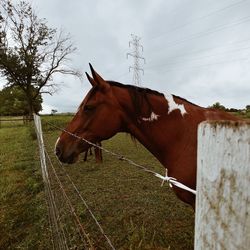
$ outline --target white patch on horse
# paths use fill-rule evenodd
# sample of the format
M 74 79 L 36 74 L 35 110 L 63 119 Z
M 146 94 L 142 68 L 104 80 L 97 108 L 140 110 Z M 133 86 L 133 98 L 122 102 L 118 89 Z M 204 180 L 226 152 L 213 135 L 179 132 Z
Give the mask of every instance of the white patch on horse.
M 159 115 L 158 115 L 153 112 L 152 111 L 150 117 L 146 118 L 143 117 L 142 120 L 145 121 L 152 122 L 159 119 L 157 118 L 161 116 Z
M 184 114 L 188 114 L 187 113 L 183 104 L 177 104 L 174 100 L 173 96 L 170 94 L 165 94 L 165 98 L 168 102 L 169 109 L 168 110 L 168 114 L 170 114 L 173 110 L 177 110 L 176 109 L 180 111 L 182 116 L 184 116 Z

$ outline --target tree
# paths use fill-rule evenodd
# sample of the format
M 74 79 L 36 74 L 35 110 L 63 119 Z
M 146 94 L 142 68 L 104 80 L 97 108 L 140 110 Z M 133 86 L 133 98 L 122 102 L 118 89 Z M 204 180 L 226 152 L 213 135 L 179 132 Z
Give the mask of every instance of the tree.
M 52 95 L 58 88 L 58 85 L 52 81 L 54 75 L 59 73 L 73 75 L 79 77 L 82 75 L 76 70 L 71 68 L 68 64 L 70 55 L 77 50 L 72 43 L 69 35 L 65 35 L 64 32 L 49 28 L 45 19 L 39 19 L 30 3 L 22 1 L 15 5 L 12 4 L 10 0 L 1 0 L 0 7 L 0 70 L 1 76 L 7 80 L 7 86 L 11 87 L 18 86 L 25 94 L 27 99 L 30 116 L 35 110 L 34 106 L 37 98 L 43 93 Z
M 0 111 L 0 115 L 28 115 L 29 113 L 29 108 L 26 96 L 24 92 L 17 86 L 13 86 L 15 87 L 7 87 L 3 88 L 0 92 L 0 104 L 1 102 Z M 38 112 L 42 110 L 42 99 L 41 94 L 39 94 L 34 103 L 34 112 Z
M 51 115 L 53 115 L 57 113 L 58 111 L 55 109 L 51 109 Z
M 249 111 L 250 111 L 250 105 L 246 105 L 246 110 Z
M 220 102 L 217 102 L 213 104 L 210 108 L 222 110 L 226 110 L 225 106 L 221 105 Z

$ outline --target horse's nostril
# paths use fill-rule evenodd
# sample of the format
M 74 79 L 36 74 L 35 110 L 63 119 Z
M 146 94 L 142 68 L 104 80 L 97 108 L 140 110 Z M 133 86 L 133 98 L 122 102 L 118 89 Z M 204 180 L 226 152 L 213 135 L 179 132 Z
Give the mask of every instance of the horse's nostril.
M 59 147 L 57 146 L 55 149 L 55 154 L 59 157 L 61 155 L 61 151 Z

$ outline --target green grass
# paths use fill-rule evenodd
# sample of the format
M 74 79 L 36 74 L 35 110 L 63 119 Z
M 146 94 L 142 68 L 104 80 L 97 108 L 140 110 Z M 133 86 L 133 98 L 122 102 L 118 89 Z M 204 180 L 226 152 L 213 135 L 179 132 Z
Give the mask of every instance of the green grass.
M 30 132 L 30 126 L 19 126 L 0 128 L 0 139 L 1 143 L 0 150 L 0 233 L 0 249 L 46 249 L 48 238 L 45 234 L 48 234 L 46 208 L 43 195 L 43 187 L 40 172 L 39 162 L 36 153 L 36 141 L 31 139 Z
M 73 165 L 66 165 L 65 168 L 67 172 L 71 177 L 102 225 L 105 231 L 117 249 L 193 249 L 194 223 L 194 214 L 191 208 L 176 198 L 173 192 L 166 183 L 162 188 L 159 179 L 111 156 L 104 154 L 104 162 L 101 164 L 96 164 L 93 158 L 89 157 L 87 162 L 82 161 Z M 103 146 L 108 149 L 128 157 L 138 163 L 144 165 L 157 172 L 164 174 L 164 169 L 153 156 L 140 145 L 136 145 L 131 141 L 130 136 L 123 134 L 118 134 L 110 140 L 103 142 Z M 93 242 L 100 249 L 108 249 L 104 240 L 100 241 L 100 235 L 97 228 L 79 199 L 74 196 L 69 183 L 58 165 L 52 152 L 51 157 L 56 168 L 63 181 L 66 185 L 83 223 Z M 49 119 L 52 123 L 51 117 L 44 117 L 43 122 L 45 142 L 50 153 L 60 132 L 47 124 L 45 120 Z M 59 126 L 65 126 L 62 116 L 54 122 Z M 70 119 L 65 117 L 65 121 Z

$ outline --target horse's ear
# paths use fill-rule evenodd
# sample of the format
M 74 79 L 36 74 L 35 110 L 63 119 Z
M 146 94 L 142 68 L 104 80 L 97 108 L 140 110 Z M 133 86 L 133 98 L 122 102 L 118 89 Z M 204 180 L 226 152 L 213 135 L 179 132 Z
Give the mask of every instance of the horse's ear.
M 91 64 L 89 64 L 91 70 L 92 76 L 94 80 L 97 84 L 98 88 L 99 87 L 101 88 L 99 89 L 106 90 L 110 88 L 110 85 L 95 71 Z
M 93 78 L 86 72 L 85 73 L 89 81 L 93 87 L 97 86 L 97 84 Z

